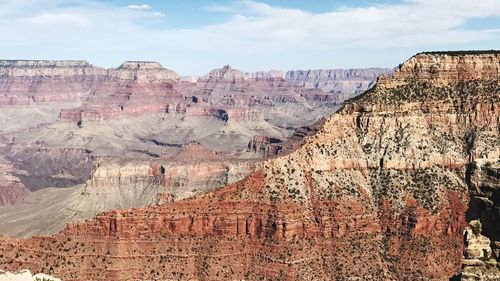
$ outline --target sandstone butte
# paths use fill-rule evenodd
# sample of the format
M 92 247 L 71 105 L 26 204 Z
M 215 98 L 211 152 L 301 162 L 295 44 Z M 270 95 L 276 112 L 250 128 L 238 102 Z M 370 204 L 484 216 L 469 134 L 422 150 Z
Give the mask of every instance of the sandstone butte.
M 104 213 L 92 219 L 72 224 L 56 235 L 19 240 L 3 238 L 0 244 L 0 268 L 11 271 L 27 268 L 33 272 L 44 272 L 65 280 L 352 280 L 445 280 L 460 273 L 464 248 L 463 235 L 471 189 L 494 187 L 496 180 L 481 182 L 481 173 L 491 167 L 498 167 L 500 152 L 499 123 L 500 103 L 500 52 L 481 52 L 420 53 L 403 63 L 391 77 L 382 76 L 374 88 L 345 104 L 343 108 L 325 121 L 323 128 L 292 153 L 265 161 L 257 165 L 256 170 L 243 180 L 206 194 L 177 202 L 146 208 L 116 210 Z

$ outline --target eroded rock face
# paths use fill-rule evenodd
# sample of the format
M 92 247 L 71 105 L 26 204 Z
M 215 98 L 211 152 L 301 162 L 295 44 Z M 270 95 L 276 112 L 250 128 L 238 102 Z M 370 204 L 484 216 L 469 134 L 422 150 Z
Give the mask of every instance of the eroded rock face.
M 14 273 L 10 272 L 6 272 L 2 270 L 0 270 L 0 281 L 62 281 L 59 279 L 42 273 L 34 274 L 34 275 L 28 270 L 22 270 L 18 272 Z
M 8 146 L 1 151 L 11 162 L 14 168 L 18 168 L 12 173 L 31 191 L 35 191 L 47 187 L 67 187 L 72 186 L 86 182 L 90 175 L 92 164 L 88 150 L 75 148 L 47 148 L 40 146 L 28 146 L 17 145 L 15 146 Z
M 270 80 L 285 80 L 286 77 L 286 73 L 282 71 L 276 70 L 273 70 L 269 71 L 263 71 L 257 72 L 245 73 L 246 76 L 251 79 Z
M 6 159 L 0 155 L 0 206 L 5 205 L 11 205 L 16 203 L 20 201 L 27 196 L 30 192 L 17 176 L 15 174 L 14 167 L 11 162 Z
M 158 95 L 172 92 L 171 82 L 179 80 L 179 76 L 174 72 L 163 68 L 158 62 L 126 62 L 116 69 L 105 69 L 93 66 L 86 61 L 0 61 L 0 90 L 3 94 L 0 100 L 0 105 L 36 104 L 50 102 L 79 102 L 86 103 L 81 107 L 62 110 L 60 116 L 62 120 L 80 123 L 85 119 L 93 121 L 98 121 L 105 118 L 121 116 L 128 114 L 132 116 L 149 112 L 164 112 L 167 102 L 160 104 L 156 103 L 151 99 L 157 99 Z M 143 97 L 137 97 L 140 93 Z
M 469 181 L 471 197 L 470 207 L 467 213 L 468 219 L 473 220 L 478 220 L 481 222 L 483 232 L 494 241 L 500 241 L 500 230 L 498 226 L 500 223 L 500 196 L 500 162 L 481 161 L 477 161 L 475 165 L 469 167 Z
M 8 205 L 12 205 L 17 203 L 23 200 L 30 192 L 22 182 L 20 178 L 15 174 L 24 173 L 25 171 L 16 168 L 12 162 L 8 160 L 5 156 L 0 154 L 0 206 Z M 4 144 L 9 142 L 9 140 L 3 139 L 0 138 L 0 149 L 4 149 Z
M 465 255 L 467 259 L 479 259 L 486 260 L 490 258 L 492 253 L 490 246 L 490 239 L 482 235 L 481 236 L 482 226 L 479 220 L 475 220 L 470 222 L 469 221 L 469 225 L 466 230 L 465 234 L 466 246 L 465 251 Z
M 444 280 L 460 272 L 464 248 L 463 232 L 467 224 L 465 214 L 469 198 L 467 169 L 473 163 L 480 161 L 497 162 L 500 154 L 498 80 L 475 80 L 473 92 L 468 80 L 461 80 L 446 86 L 425 84 L 409 74 L 404 83 L 394 87 L 377 86 L 369 92 L 350 102 L 338 113 L 327 119 L 319 132 L 312 136 L 295 152 L 263 162 L 245 179 L 208 194 L 160 206 L 107 212 L 93 219 L 69 225 L 58 235 L 23 240 L 3 239 L 0 248 L 3 255 L 0 259 L 0 266 L 12 270 L 26 267 L 38 271 L 47 271 L 68 280 L 87 278 L 98 280 L 231 279 L 335 280 L 350 278 L 381 280 Z M 466 59 L 480 62 L 490 56 L 476 53 Z M 446 98 L 435 93 L 445 91 L 449 94 Z M 404 65 L 395 73 L 406 71 Z M 419 98 L 425 102 L 413 102 Z
M 249 142 L 248 146 L 248 150 L 255 153 L 259 154 L 266 158 L 269 157 L 278 155 L 278 153 L 282 150 L 282 146 L 279 144 L 283 141 L 279 139 L 266 136 L 254 136 L 254 138 Z
M 198 81 L 203 82 L 222 82 L 220 81 L 229 82 L 243 81 L 247 80 L 247 79 L 246 75 L 242 72 L 236 69 L 231 68 L 231 65 L 227 65 L 220 69 L 215 69 L 211 71 L 206 75 L 200 78 Z
M 134 80 L 140 83 L 153 83 L 161 81 L 165 81 L 179 80 L 180 78 L 177 73 L 171 70 L 163 68 L 161 64 L 157 62 L 131 61 L 126 61 L 116 69 L 112 69 L 108 70 L 108 75 L 114 78 L 122 79 L 127 80 Z
M 45 77 L 47 76 L 73 77 L 91 75 L 104 75 L 106 70 L 96 67 L 85 61 L 48 61 L 26 60 L 13 60 L 11 61 L 0 61 L 0 74 L 3 78 L 8 76 L 13 77 Z
M 95 161 L 91 177 L 87 182 L 83 193 L 87 198 L 83 200 L 89 204 L 104 203 L 99 207 L 99 211 L 105 211 L 116 208 L 129 208 L 161 204 L 171 201 L 178 200 L 215 189 L 240 180 L 250 173 L 254 168 L 254 161 L 236 160 L 230 160 L 220 156 L 196 143 L 184 145 L 175 157 L 164 159 L 153 159 L 134 160 L 123 158 L 119 159 L 113 158 L 105 158 Z
M 492 251 L 489 238 L 481 234 L 482 230 L 482 226 L 480 220 L 471 220 L 465 231 L 465 243 L 466 245 L 464 254 L 465 258 L 463 262 L 463 269 L 461 275 L 461 280 L 498 280 L 500 277 L 500 265 L 492 255 Z
M 460 82 L 475 80 L 496 81 L 500 74 L 500 66 L 498 60 L 500 54 L 496 51 L 485 52 L 481 55 L 481 62 L 474 59 L 478 54 L 463 52 L 465 53 L 455 52 L 421 53 L 413 57 L 404 63 L 401 67 L 401 71 L 395 72 L 391 82 L 403 82 L 412 77 L 422 81 L 439 85 L 452 84 Z
M 40 234 L 45 235 L 55 233 L 68 221 L 92 216 L 96 213 L 114 208 L 140 207 L 175 200 L 211 190 L 243 178 L 250 172 L 260 155 L 245 152 L 248 142 L 256 135 L 267 135 L 273 138 L 286 139 L 298 127 L 307 125 L 336 110 L 339 106 L 337 94 L 324 92 L 319 89 L 308 89 L 285 80 L 284 73 L 273 71 L 252 75 L 227 67 L 212 72 L 213 78 L 208 81 L 190 79 L 183 81 L 172 71 L 164 68 L 159 63 L 129 61 L 114 69 L 103 69 L 82 61 L 1 61 L 0 66 L 0 142 L 5 145 L 1 152 L 13 165 L 9 186 L 1 188 L 3 202 L 19 202 L 26 194 L 30 197 L 21 204 L 1 208 L 0 233 L 25 237 Z M 205 146 L 208 150 L 186 149 L 193 140 Z M 150 169 L 165 168 L 164 175 L 150 175 Z M 29 231 L 17 225 L 34 226 Z M 239 158 L 254 158 L 247 161 L 231 160 Z M 18 215 L 26 213 L 28 208 L 30 216 Z M 31 205 L 40 205 L 39 211 Z
M 462 280 L 496 280 L 500 279 L 500 236 L 499 232 L 500 214 L 499 187 L 500 187 L 499 161 L 482 161 L 480 160 L 469 166 L 467 180 L 469 187 L 471 197 L 468 210 L 466 216 L 468 220 L 471 220 L 465 234 L 466 246 L 464 257 L 463 269 L 461 277 Z

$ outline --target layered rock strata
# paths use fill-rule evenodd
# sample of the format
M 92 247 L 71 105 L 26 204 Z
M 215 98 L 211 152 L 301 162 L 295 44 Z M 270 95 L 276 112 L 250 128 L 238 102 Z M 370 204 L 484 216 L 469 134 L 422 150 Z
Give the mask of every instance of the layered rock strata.
M 216 155 L 211 151 L 205 149 L 196 144 L 188 144 L 174 158 L 147 160 L 133 160 L 125 158 L 118 159 L 114 158 L 103 158 L 95 161 L 91 176 L 85 185 L 83 201 L 105 203 L 98 209 L 102 211 L 116 208 L 129 208 L 160 204 L 170 201 L 178 200 L 209 191 L 240 180 L 250 173 L 254 167 L 253 161 L 237 160 L 230 160 Z
M 320 131 L 310 138 L 295 152 L 263 162 L 244 180 L 205 195 L 161 206 L 108 212 L 89 220 L 69 225 L 58 235 L 23 240 L 3 239 L 1 244 L 0 267 L 9 269 L 27 268 L 60 276 L 65 280 L 78 280 L 85 278 L 96 280 L 234 279 L 321 280 L 363 279 L 374 280 L 444 280 L 460 272 L 464 247 L 463 232 L 467 224 L 465 216 L 469 199 L 468 184 L 468 167 L 479 162 L 496 163 L 500 158 L 499 119 L 500 109 L 498 76 L 482 75 L 474 79 L 459 78 L 451 83 L 432 83 L 404 73 L 415 60 L 426 66 L 425 72 L 434 69 L 432 61 L 458 55 L 435 53 L 415 56 L 396 70 L 396 77 L 406 77 L 402 83 L 400 78 L 388 79 L 357 99 L 351 101 L 338 113 L 328 118 Z M 500 65 L 500 55 L 471 53 L 455 63 Z M 439 72 L 442 81 L 453 81 Z
M 279 144 L 283 141 L 279 139 L 266 136 L 254 136 L 254 138 L 249 142 L 248 147 L 248 151 L 250 151 L 258 154 L 261 155 L 266 158 L 277 155 L 282 149 L 282 146 Z
M 500 264 L 498 261 L 498 253 L 492 253 L 491 242 L 489 238 L 481 234 L 482 230 L 482 226 L 480 220 L 472 220 L 466 229 L 465 234 L 465 241 L 466 245 L 465 249 L 462 273 L 460 275 L 460 280 L 478 280 L 491 281 L 500 279 Z
M 307 88 L 316 88 L 321 89 L 326 92 L 332 92 L 340 94 L 359 94 L 371 87 L 378 76 L 385 73 L 391 73 L 391 69 L 375 68 L 371 68 L 367 69 L 344 69 L 302 70 L 286 71 L 285 79 L 297 85 L 303 86 Z M 350 96 L 346 96 L 347 99 Z
M 248 142 L 256 134 L 285 139 L 297 128 L 313 122 L 337 109 L 338 96 L 318 89 L 308 89 L 285 80 L 284 73 L 274 71 L 255 74 L 246 74 L 229 66 L 214 70 L 206 78 L 182 80 L 173 71 L 163 68 L 159 63 L 130 61 L 114 69 L 103 69 L 82 61 L 1 61 L 0 66 L 0 141 L 3 146 L 1 152 L 13 167 L 5 173 L 4 185 L 0 189 L 1 204 L 18 204 L 1 208 L 0 233 L 27 238 L 35 234 L 51 234 L 60 230 L 65 223 L 114 208 L 140 207 L 180 199 L 211 190 L 243 178 L 252 170 L 252 161 L 234 161 L 230 159 L 241 157 L 259 158 L 259 155 L 244 152 Z M 218 151 L 215 155 L 196 149 L 188 153 L 184 150 L 191 141 L 196 141 L 213 151 Z M 166 171 L 160 175 L 149 171 L 163 167 Z M 180 151 L 180 156 L 175 159 L 170 158 Z M 198 161 L 200 156 L 205 157 L 204 161 Z

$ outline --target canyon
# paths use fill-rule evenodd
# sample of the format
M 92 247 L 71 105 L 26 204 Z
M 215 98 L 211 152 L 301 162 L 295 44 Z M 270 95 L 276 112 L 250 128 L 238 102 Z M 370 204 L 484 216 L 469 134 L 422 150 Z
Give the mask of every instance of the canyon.
M 162 186 L 170 186 L 171 179 L 178 183 L 152 205 L 107 211 L 67 224 L 57 233 L 23 239 L 0 237 L 0 268 L 12 271 L 26 268 L 34 272 L 43 272 L 65 280 L 269 280 L 445 280 L 452 278 L 467 280 L 496 280 L 500 266 L 498 246 L 500 136 L 500 51 L 419 53 L 403 63 L 390 75 L 382 74 L 375 85 L 362 94 L 346 100 L 320 88 L 329 83 L 321 77 L 337 77 L 336 71 L 323 72 L 316 78 L 304 78 L 303 74 L 262 73 L 244 74 L 227 66 L 214 71 L 183 88 L 189 93 L 183 100 L 176 87 L 191 82 L 163 82 L 158 75 L 151 81 L 146 73 L 140 80 L 144 87 L 127 86 L 131 97 L 119 97 L 121 107 L 108 111 L 118 98 L 109 91 L 95 91 L 59 117 L 50 116 L 55 123 L 30 128 L 31 146 L 51 146 L 58 141 L 44 132 L 63 128 L 79 136 L 63 140 L 74 146 L 85 144 L 88 151 L 73 151 L 72 159 L 90 159 L 92 173 L 73 173 L 71 178 L 88 179 L 80 191 L 109 199 L 115 197 L 99 187 L 115 181 L 142 183 L 141 176 Z M 15 167 L 16 146 L 28 142 L 27 134 L 7 128 L 11 132 L 5 135 L 5 158 Z M 94 141 L 99 137 L 84 140 L 82 130 L 95 127 L 95 123 L 123 134 L 108 141 L 113 147 Z M 134 115 L 142 110 L 160 114 L 181 128 L 167 134 L 162 124 L 150 130 L 151 117 Z M 127 131 L 132 124 L 149 132 L 140 145 L 132 146 L 131 132 L 120 131 L 120 122 Z M 195 137 L 182 130 L 185 122 L 199 127 L 209 138 Z M 202 188 L 203 193 L 179 193 L 174 187 Z M 231 144 L 216 150 L 214 138 L 220 145 L 232 130 Z M 3 103 L 20 105 L 27 100 L 18 95 Z M 207 132 L 214 123 L 223 124 L 224 132 Z M 242 134 L 240 119 L 250 122 L 248 134 Z M 123 192 L 150 194 L 147 188 L 139 187 Z M 177 101 L 164 104 L 157 90 Z M 69 160 L 68 166 L 83 167 L 85 161 Z M 303 112 L 304 103 L 316 109 L 313 114 Z M 119 152 L 133 159 L 134 163 L 115 157 Z M 145 94 L 145 100 L 135 100 L 135 90 Z M 168 137 L 184 135 L 183 144 Z M 320 115 L 333 112 L 341 104 L 340 109 L 323 120 Z M 43 99 L 62 100 L 47 93 Z M 117 116 L 130 116 L 131 120 L 116 120 Z M 179 171 L 175 167 L 175 161 L 184 163 Z M 213 164 L 205 169 L 202 159 Z M 221 182 L 228 185 L 215 189 Z M 301 115 L 309 117 L 300 123 Z M 147 194 L 141 198 L 156 198 Z M 197 182 L 200 177 L 210 179 Z
M 85 61 L 0 61 L 0 180 L 0 234 L 16 237 L 56 234 L 68 223 L 78 219 L 89 218 L 110 209 L 141 207 L 160 204 L 193 196 L 240 180 L 250 173 L 261 158 L 275 156 L 277 152 L 265 155 L 248 148 L 249 142 L 258 135 L 284 141 L 294 136 L 294 132 L 334 112 L 346 97 L 359 94 L 358 88 L 366 89 L 372 85 L 378 70 L 358 70 L 355 75 L 332 76 L 325 78 L 342 83 L 342 78 L 357 86 L 355 91 L 350 85 L 339 92 L 330 92 L 317 87 L 307 87 L 274 72 L 244 73 L 228 66 L 210 71 L 207 75 L 188 81 L 156 62 L 128 61 L 116 68 L 107 69 L 95 66 Z M 340 72 L 352 73 L 356 70 L 336 70 Z M 303 138 L 295 138 L 299 144 Z

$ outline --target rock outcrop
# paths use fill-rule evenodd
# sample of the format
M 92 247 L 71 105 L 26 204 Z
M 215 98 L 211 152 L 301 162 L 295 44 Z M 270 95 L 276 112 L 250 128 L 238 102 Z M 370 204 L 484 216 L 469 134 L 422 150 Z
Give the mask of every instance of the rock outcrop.
M 324 280 L 358 279 L 381 280 L 443 280 L 460 273 L 464 248 L 463 233 L 467 224 L 465 216 L 469 199 L 469 167 L 480 162 L 496 163 L 500 156 L 499 121 L 500 109 L 498 76 L 484 73 L 476 79 L 460 78 L 446 84 L 429 83 L 405 72 L 408 64 L 423 57 L 417 55 L 396 70 L 394 81 L 387 79 L 357 99 L 351 100 L 338 112 L 326 120 L 321 130 L 311 137 L 295 152 L 265 161 L 257 166 L 255 171 L 243 180 L 207 194 L 160 206 L 107 212 L 90 220 L 68 225 L 64 231 L 53 236 L 19 240 L 4 238 L 0 244 L 0 267 L 12 270 L 27 268 L 60 276 L 66 280 L 92 279 L 97 280 L 233 279 Z M 500 64 L 500 56 L 480 53 L 460 54 L 437 54 L 426 54 L 437 57 L 458 56 L 476 66 L 494 58 L 493 64 Z
M 82 76 L 104 76 L 107 70 L 97 67 L 96 67 L 85 61 L 54 61 L 32 60 L 11 60 L 9 61 L 0 61 L 0 77 L 4 78 L 7 77 L 63 77 L 72 78 Z
M 248 143 L 248 151 L 256 153 L 266 158 L 278 155 L 278 153 L 282 150 L 282 146 L 280 144 L 282 140 L 266 136 L 254 136 L 252 140 Z
M 174 201 L 210 191 L 242 179 L 254 169 L 254 161 L 226 159 L 196 143 L 191 143 L 183 146 L 178 154 L 174 157 L 163 159 L 136 159 L 103 157 L 94 161 L 91 177 L 85 184 L 81 198 L 78 202 L 72 203 L 68 208 L 81 211 L 93 208 L 95 213 L 115 209 L 141 207 L 152 205 L 159 205 L 167 202 Z
M 497 262 L 498 256 L 494 257 L 492 254 L 492 250 L 490 244 L 491 242 L 489 238 L 481 234 L 482 230 L 482 226 L 480 220 L 474 220 L 469 222 L 469 226 L 466 228 L 465 235 L 465 243 L 466 245 L 464 254 L 465 258 L 463 262 L 463 269 L 460 276 L 461 280 L 483 280 L 485 281 L 500 280 L 500 263 Z
M 235 82 L 239 82 L 247 80 L 247 76 L 242 72 L 236 69 L 232 69 L 230 65 L 227 65 L 220 69 L 215 69 L 211 71 L 206 75 L 198 79 L 198 82 L 231 82 L 231 83 Z
M 157 62 L 131 61 L 126 61 L 116 69 L 112 69 L 108 70 L 108 75 L 114 78 L 122 79 L 127 80 L 135 80 L 141 83 L 151 83 L 158 82 L 163 80 L 170 81 L 174 80 L 178 80 L 181 78 L 178 74 L 171 70 L 163 68 L 161 64 Z
M 59 279 L 42 273 L 34 274 L 34 275 L 28 270 L 22 270 L 16 273 L 6 272 L 2 270 L 0 270 L 0 281 L 62 281 Z
M 84 61 L 0 61 L 0 91 L 2 94 L 0 97 L 0 106 L 27 104 L 50 102 L 58 102 L 79 101 L 85 98 L 91 90 L 97 84 L 106 76 L 106 70 L 101 68 L 95 67 Z
M 401 65 L 401 71 L 396 71 L 390 81 L 394 84 L 402 83 L 411 78 L 424 82 L 440 85 L 454 84 L 461 82 L 477 80 L 492 81 L 497 81 L 500 74 L 500 67 L 498 63 L 498 57 L 500 52 L 496 51 L 485 51 L 484 53 L 472 52 L 433 52 L 421 53 L 410 59 L 405 64 Z M 482 57 L 481 61 L 473 60 L 478 54 Z

